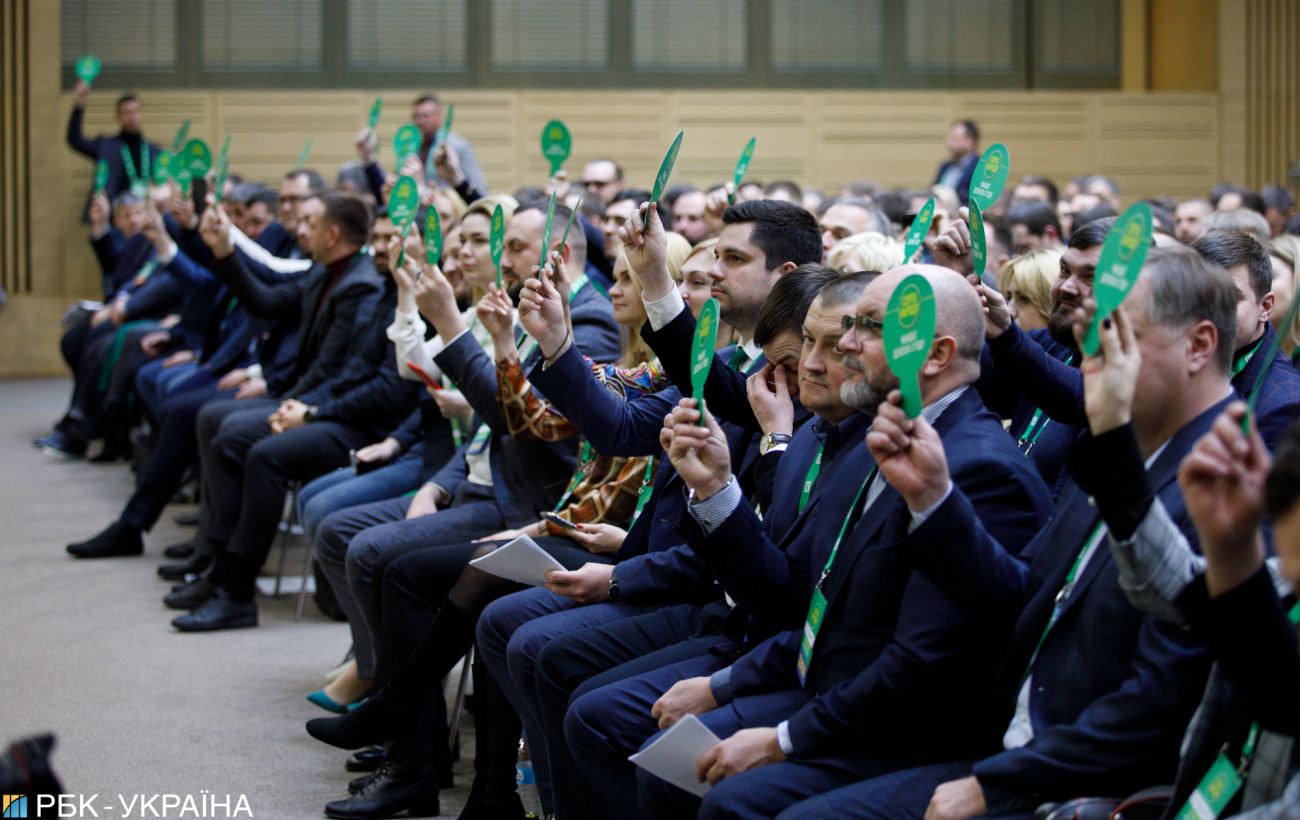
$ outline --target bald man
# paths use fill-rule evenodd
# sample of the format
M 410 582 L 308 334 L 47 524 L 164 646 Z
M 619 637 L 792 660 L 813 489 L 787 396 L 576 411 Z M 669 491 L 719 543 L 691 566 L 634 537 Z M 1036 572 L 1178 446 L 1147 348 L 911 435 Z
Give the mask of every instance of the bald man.
M 697 760 L 697 772 L 716 784 L 703 800 L 639 770 L 638 801 L 643 817 L 769 817 L 810 796 L 922 761 L 939 762 L 976 747 L 979 737 L 973 715 L 992 683 L 987 654 L 998 651 L 941 592 L 911 568 L 905 550 L 918 549 L 909 536 L 929 511 L 912 512 L 898 491 L 873 468 L 841 479 L 855 489 L 841 504 L 821 504 L 811 514 L 822 537 L 808 540 L 808 552 L 786 558 L 807 571 L 795 623 L 710 677 L 683 680 L 653 707 L 663 729 L 691 713 L 724 740 Z M 887 272 L 866 287 L 839 347 L 848 374 L 840 392 L 845 402 L 871 418 L 899 384 L 887 366 L 880 328 L 893 290 L 910 274 L 924 275 L 935 293 L 936 336 L 919 375 L 924 418 L 939 432 L 953 466 L 950 480 L 967 494 L 982 525 L 1011 552 L 1019 551 L 1045 522 L 1051 505 L 1048 489 L 971 387 L 978 376 L 983 333 L 981 307 L 969 286 L 955 271 L 933 266 L 904 266 Z M 683 447 L 698 438 L 687 412 L 671 430 L 670 456 L 695 494 L 690 506 L 695 523 L 689 543 L 698 552 L 745 551 L 757 542 L 745 528 L 753 514 L 712 464 L 715 446 Z M 715 470 L 687 468 L 689 459 Z

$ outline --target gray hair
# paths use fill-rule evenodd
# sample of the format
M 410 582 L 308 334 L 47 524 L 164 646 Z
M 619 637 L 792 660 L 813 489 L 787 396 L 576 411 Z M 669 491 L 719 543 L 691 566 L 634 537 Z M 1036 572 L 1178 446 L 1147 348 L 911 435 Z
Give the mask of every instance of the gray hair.
M 1236 331 L 1236 309 L 1240 296 L 1234 281 L 1224 268 L 1207 260 L 1191 248 L 1156 248 L 1149 252 L 1141 276 L 1149 290 L 1149 300 L 1146 309 L 1148 318 L 1157 325 L 1182 330 L 1197 322 L 1210 321 L 1216 328 L 1218 336 L 1215 364 L 1225 375 L 1230 369 Z
M 1204 223 L 1206 233 L 1217 231 L 1234 231 L 1247 234 L 1262 244 L 1267 246 L 1271 238 L 1271 231 L 1268 223 L 1264 216 L 1257 212 L 1246 208 L 1240 208 L 1228 211 L 1217 211 L 1209 215 Z

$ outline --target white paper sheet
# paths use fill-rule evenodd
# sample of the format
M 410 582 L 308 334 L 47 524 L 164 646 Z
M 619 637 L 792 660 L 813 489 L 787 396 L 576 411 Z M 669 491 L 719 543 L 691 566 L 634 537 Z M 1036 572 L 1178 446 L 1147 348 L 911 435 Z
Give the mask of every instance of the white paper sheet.
M 677 787 L 697 796 L 703 796 L 712 788 L 708 782 L 699 783 L 696 774 L 696 760 L 719 743 L 719 739 L 694 715 L 688 715 L 659 737 L 652 745 L 629 757 L 629 761 Z
M 528 535 L 523 535 L 488 554 L 469 563 L 485 572 L 520 583 L 535 586 L 545 585 L 545 573 L 552 570 L 565 570 L 564 566 L 543 550 Z

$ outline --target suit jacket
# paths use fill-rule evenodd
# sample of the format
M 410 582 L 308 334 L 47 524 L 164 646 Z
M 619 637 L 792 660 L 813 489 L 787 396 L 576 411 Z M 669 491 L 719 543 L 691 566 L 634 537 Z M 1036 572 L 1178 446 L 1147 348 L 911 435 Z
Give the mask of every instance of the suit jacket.
M 318 264 L 302 276 L 275 286 L 267 286 L 247 269 L 241 254 L 235 253 L 214 263 L 214 272 L 229 285 L 251 316 L 298 324 L 298 347 L 294 370 L 288 376 L 267 382 L 270 396 L 285 398 L 303 395 L 334 379 L 343 371 L 348 351 L 352 345 L 357 318 L 368 302 L 379 294 L 382 284 L 369 255 L 360 252 L 354 255 L 346 270 L 322 303 L 321 296 L 329 277 L 326 267 Z
M 955 187 L 958 197 L 963 205 L 968 204 L 969 192 L 975 168 L 978 163 L 979 153 L 972 153 L 958 163 L 949 160 L 942 163 L 937 170 L 935 178 L 935 184 L 939 184 L 947 172 L 955 166 L 959 166 L 963 169 L 958 183 Z
M 807 612 L 812 580 L 811 553 L 833 540 L 863 477 L 874 463 L 864 441 L 870 418 L 856 413 L 836 426 L 820 419 L 799 429 L 782 456 L 774 478 L 773 504 L 761 521 L 750 505 L 742 503 L 722 524 L 706 536 L 691 516 L 682 518 L 682 530 L 691 548 L 703 559 L 728 594 L 750 614 L 749 638 L 757 642 L 779 631 L 800 628 Z M 806 508 L 799 514 L 797 507 L 806 473 L 823 441 L 826 445 L 821 470 Z
M 730 346 L 725 351 L 727 358 L 716 352 L 704 388 L 704 396 L 707 407 L 716 418 L 761 435 L 762 431 L 749 403 L 746 383 L 747 375 L 728 366 L 729 357 L 736 347 Z M 685 396 L 692 391 L 692 370 L 691 353 L 697 321 L 689 309 L 683 309 L 677 316 L 656 332 L 647 321 L 641 329 L 642 337 L 657 355 L 667 375 Z M 754 373 L 763 363 L 761 357 L 748 370 Z
M 110 203 L 116 195 L 129 189 L 130 181 L 121 156 L 121 148 L 125 144 L 122 136 L 99 135 L 93 138 L 85 137 L 83 131 L 84 108 L 74 107 L 69 118 L 66 134 L 67 145 L 96 164 L 100 160 L 105 160 L 108 170 L 105 191 Z M 146 140 L 141 145 L 148 145 L 151 165 L 156 161 L 162 149 L 157 145 Z M 151 179 L 152 168 L 142 169 L 137 167 L 137 171 Z M 93 176 L 92 172 L 92 190 L 88 192 L 86 209 L 93 194 Z M 83 222 L 86 213 L 83 209 Z
M 132 280 L 154 255 L 154 247 L 140 232 L 129 238 L 125 238 L 114 228 L 101 237 L 92 241 L 92 247 L 100 265 L 105 299 L 110 302 L 116 295 L 135 289 Z
M 1256 416 L 1259 432 L 1271 451 L 1300 412 L 1300 373 L 1290 361 L 1285 351 L 1280 350 L 1271 360 L 1266 357 L 1276 335 L 1271 324 L 1266 324 L 1265 332 L 1248 364 L 1232 380 L 1233 386 L 1241 397 L 1249 397 L 1260 371 L 1268 369 L 1261 386 L 1256 406 Z
M 920 539 L 907 533 L 913 519 L 903 499 L 888 484 L 847 534 L 822 588 L 827 604 L 805 685 L 817 694 L 789 718 L 789 733 L 797 758 L 819 757 L 858 747 L 867 731 L 876 747 L 907 760 L 944 760 L 970 754 L 982 738 L 972 718 L 988 691 L 994 669 L 987 659 L 998 643 L 963 614 L 934 583 L 911 567 L 907 545 Z M 1050 497 L 1046 486 L 1004 433 L 999 418 L 984 408 L 976 391 L 967 389 L 937 420 L 934 427 L 943 440 L 953 483 L 972 498 L 980 519 L 1014 550 L 1031 541 L 1050 512 Z M 732 685 L 736 695 L 800 687 L 796 671 L 803 628 L 784 632 L 756 648 L 733 666 Z M 824 566 L 834 542 L 824 538 L 814 548 L 812 569 Z M 848 506 L 836 510 L 823 508 L 837 533 Z
M 493 430 L 490 456 L 496 500 L 508 527 L 517 527 L 536 521 L 544 510 L 550 510 L 563 492 L 576 466 L 577 440 L 546 442 L 512 437 L 500 409 L 495 364 L 471 333 L 463 333 L 434 357 L 435 364 L 456 383 L 481 420 Z M 609 304 L 590 287 L 585 287 L 571 300 L 570 311 L 573 323 L 574 343 L 570 351 L 580 362 L 582 353 L 597 361 L 612 361 L 618 357 L 619 343 Z M 462 453 L 451 460 L 430 480 L 452 493 L 467 478 L 468 469 Z M 541 363 L 540 352 L 535 348 L 523 364 L 526 370 Z M 588 379 L 595 381 L 584 364 Z
M 1042 637 L 1070 569 L 1101 518 L 1074 480 L 1067 480 L 1052 520 L 1024 551 L 1023 560 L 1010 556 L 973 516 L 963 494 L 955 490 L 916 532 L 909 555 L 921 571 L 983 630 L 1008 637 L 992 697 L 976 714 L 987 715 L 986 748 L 999 749 L 1036 646 L 1043 640 L 1032 669 L 1030 715 L 1035 737 L 1026 745 L 992 754 L 973 767 L 991 812 L 1031 809 L 1042 802 L 1091 794 L 1126 794 L 1172 778 L 1183 732 L 1203 690 L 1208 663 L 1204 649 L 1190 634 L 1134 610 L 1119 586 L 1116 566 L 1104 543 L 1079 573 L 1054 626 Z M 1184 426 L 1168 443 L 1147 472 L 1152 486 L 1171 516 L 1194 545 L 1196 536 L 1186 514 L 1176 478 L 1178 464 L 1226 404 L 1226 399 Z

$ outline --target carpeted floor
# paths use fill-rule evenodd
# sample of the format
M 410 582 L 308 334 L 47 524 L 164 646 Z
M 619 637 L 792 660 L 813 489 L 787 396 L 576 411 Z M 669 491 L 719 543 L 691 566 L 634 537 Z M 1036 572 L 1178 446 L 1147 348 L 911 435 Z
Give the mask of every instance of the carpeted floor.
M 132 475 L 123 463 L 105 466 L 58 459 L 33 448 L 30 440 L 46 433 L 66 403 L 70 383 L 56 379 L 0 381 L 0 679 L 0 745 L 31 733 L 52 732 L 59 737 L 53 760 L 66 792 L 99 796 L 100 817 L 112 817 L 102 807 L 137 794 L 218 795 L 246 796 L 255 818 L 320 818 L 325 802 L 346 796 L 345 754 L 311 739 L 302 728 L 306 720 L 326 714 L 303 699 L 344 655 L 350 642 L 346 625 L 324 619 L 309 602 L 303 622 L 294 621 L 294 596 L 259 600 L 261 625 L 256 629 L 196 635 L 176 634 L 160 599 L 170 588 L 155 575 L 163 547 L 191 535 L 173 524 L 174 506 L 147 538 L 144 557 L 78 562 L 64 552 L 65 543 L 94 535 L 115 517 L 132 489 Z M 469 789 L 473 720 L 467 716 L 456 789 L 442 793 L 442 812 L 455 818 Z M 301 552 L 289 556 L 290 571 L 301 566 Z

